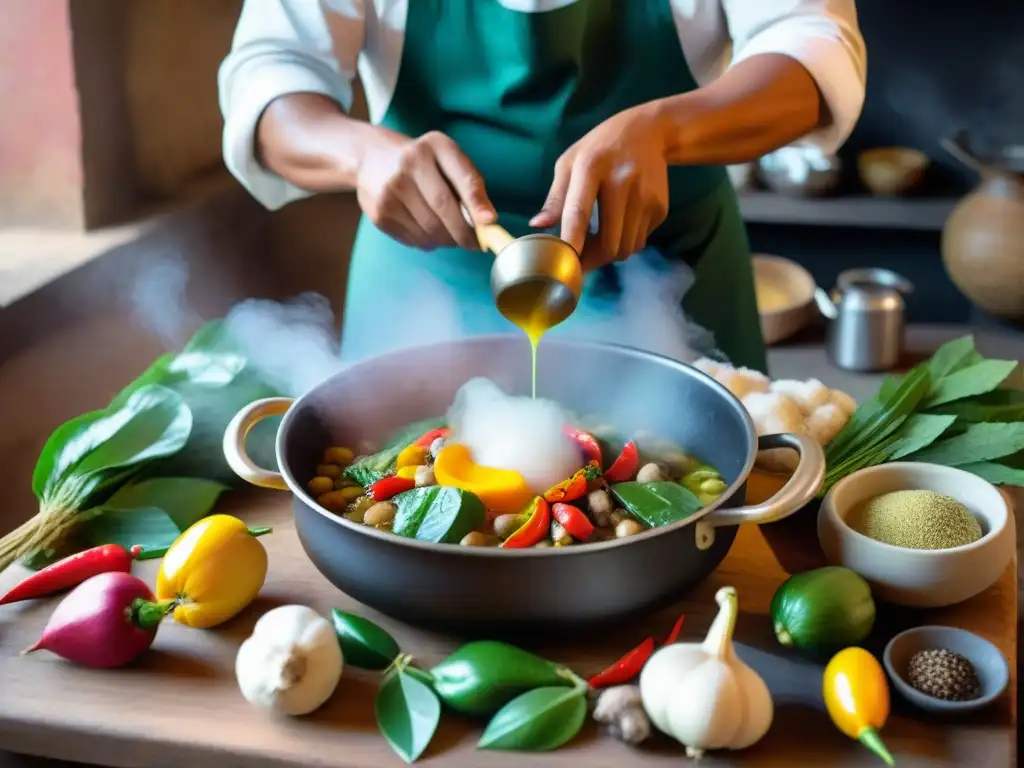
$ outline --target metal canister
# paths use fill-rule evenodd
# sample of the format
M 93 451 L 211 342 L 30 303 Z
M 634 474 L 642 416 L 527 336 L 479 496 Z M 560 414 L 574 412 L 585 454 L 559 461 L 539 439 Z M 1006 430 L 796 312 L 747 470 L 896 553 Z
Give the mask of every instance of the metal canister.
M 816 300 L 820 310 L 829 321 L 827 325 L 826 349 L 829 358 L 837 367 L 860 372 L 871 372 L 891 370 L 898 364 L 903 353 L 905 340 L 905 303 L 902 295 L 913 292 L 913 286 L 907 279 L 889 270 L 878 268 L 847 270 L 839 275 L 836 286 L 830 296 L 818 288 Z

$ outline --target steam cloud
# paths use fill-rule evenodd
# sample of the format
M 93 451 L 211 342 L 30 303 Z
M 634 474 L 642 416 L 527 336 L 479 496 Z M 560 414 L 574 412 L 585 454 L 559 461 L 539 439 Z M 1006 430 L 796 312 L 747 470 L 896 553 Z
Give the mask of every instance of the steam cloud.
M 592 319 L 584 306 L 570 320 L 552 331 L 552 336 L 606 341 L 635 347 L 689 363 L 701 355 L 718 356 L 711 333 L 690 321 L 681 310 L 681 301 L 694 282 L 693 271 L 685 265 L 634 258 L 617 267 L 623 297 L 613 314 Z M 285 302 L 252 298 L 235 305 L 226 316 L 225 327 L 255 369 L 278 391 L 297 397 L 344 367 L 329 300 L 319 294 L 307 293 Z M 409 287 L 381 292 L 378 306 L 385 332 L 374 351 L 454 340 L 463 336 L 457 300 L 447 286 L 424 270 L 414 281 L 403 281 Z M 182 259 L 168 258 L 139 276 L 129 292 L 131 304 L 141 323 L 171 347 L 178 347 L 203 320 L 187 303 L 188 266 Z

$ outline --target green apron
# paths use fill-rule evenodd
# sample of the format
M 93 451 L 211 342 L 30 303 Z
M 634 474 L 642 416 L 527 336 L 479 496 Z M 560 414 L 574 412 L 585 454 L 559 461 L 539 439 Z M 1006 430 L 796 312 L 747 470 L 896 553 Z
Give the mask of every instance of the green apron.
M 541 208 L 552 181 L 555 161 L 571 145 L 605 119 L 639 104 L 693 90 L 698 86 L 683 56 L 669 0 L 582 0 L 547 12 L 527 13 L 506 9 L 496 0 L 417 0 L 409 3 L 402 60 L 395 91 L 382 125 L 414 138 L 435 129 L 449 135 L 480 170 L 503 225 L 516 237 L 531 231 L 526 222 Z M 664 281 L 664 296 L 678 302 L 689 278 L 694 280 L 682 301 L 686 315 L 713 334 L 717 350 L 735 364 L 766 371 L 766 359 L 757 313 L 748 243 L 732 187 L 721 166 L 688 166 L 669 168 L 670 213 L 640 254 L 590 274 L 577 312 L 550 334 L 587 334 L 612 341 L 622 312 L 633 311 L 620 299 L 630 279 Z M 351 258 L 342 340 L 342 358 L 353 361 L 388 350 L 431 341 L 515 330 L 495 309 L 489 286 L 491 255 L 445 248 L 428 253 L 404 246 L 379 231 L 364 217 L 359 226 Z M 652 327 L 652 339 L 665 333 Z M 671 353 L 652 344 L 652 351 Z M 693 268 L 679 270 L 679 261 Z

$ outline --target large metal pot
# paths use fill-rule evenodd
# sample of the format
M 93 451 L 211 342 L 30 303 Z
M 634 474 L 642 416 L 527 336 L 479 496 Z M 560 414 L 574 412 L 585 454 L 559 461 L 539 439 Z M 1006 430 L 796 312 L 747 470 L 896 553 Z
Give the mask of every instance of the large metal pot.
M 730 485 L 717 502 L 686 520 L 625 539 L 566 548 L 511 550 L 422 543 L 350 522 L 319 507 L 305 488 L 326 445 L 378 444 L 412 421 L 444 415 L 459 387 L 471 377 L 486 376 L 508 392 L 529 393 L 529 350 L 520 335 L 474 338 L 398 351 L 363 361 L 326 380 L 298 399 L 274 398 L 254 402 L 239 412 L 226 430 L 225 457 L 239 475 L 255 485 L 292 491 L 295 523 L 301 543 L 314 565 L 336 586 L 355 599 L 392 616 L 420 625 L 471 632 L 553 629 L 608 622 L 675 600 L 710 574 L 726 556 L 740 523 L 764 524 L 785 518 L 813 498 L 822 485 L 825 465 L 822 449 L 811 440 L 791 433 L 757 437 L 752 421 L 740 402 L 712 378 L 694 368 L 660 356 L 625 347 L 549 339 L 540 346 L 538 392 L 579 414 L 595 414 L 626 436 L 644 430 L 676 443 L 717 468 Z M 800 452 L 800 464 L 787 485 L 765 504 L 743 507 L 745 483 L 758 449 L 789 447 Z M 244 452 L 244 435 L 260 419 L 285 412 L 275 445 L 280 474 L 256 467 Z

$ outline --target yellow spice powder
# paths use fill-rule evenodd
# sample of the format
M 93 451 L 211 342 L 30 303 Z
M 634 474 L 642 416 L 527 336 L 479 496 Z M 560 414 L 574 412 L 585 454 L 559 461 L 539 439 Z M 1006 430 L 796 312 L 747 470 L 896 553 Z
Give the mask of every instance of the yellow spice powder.
M 906 490 L 887 493 L 865 501 L 856 506 L 847 518 L 847 523 L 857 532 L 883 543 L 913 549 L 946 549 L 971 543 L 982 538 L 982 530 L 978 521 L 962 503 L 946 495 L 927 490 Z

